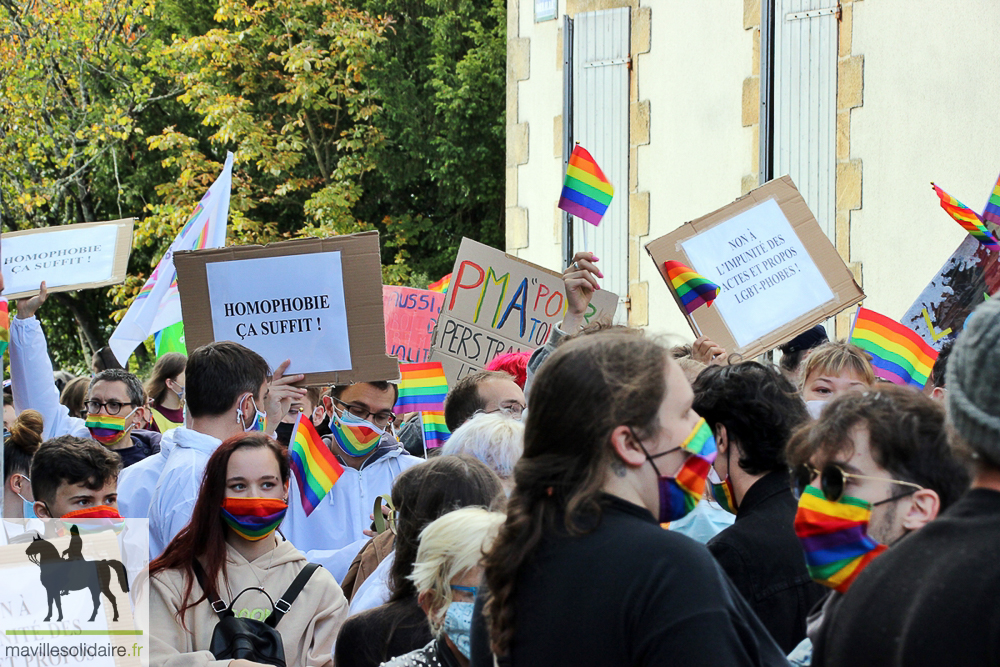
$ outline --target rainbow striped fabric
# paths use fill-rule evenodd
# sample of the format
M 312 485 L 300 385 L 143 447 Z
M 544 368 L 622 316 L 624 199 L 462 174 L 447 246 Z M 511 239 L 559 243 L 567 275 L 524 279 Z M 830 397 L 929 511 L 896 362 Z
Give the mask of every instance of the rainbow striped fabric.
M 0 358 L 6 351 L 9 344 L 9 305 L 7 299 L 0 297 Z
M 668 278 L 668 284 L 680 300 L 683 308 L 689 316 L 699 307 L 703 305 L 710 306 L 720 292 L 721 288 L 682 263 L 673 259 L 664 263 L 664 269 Z
M 307 517 L 311 514 L 336 483 L 345 470 L 320 437 L 307 416 L 304 420 L 301 412 L 295 424 L 289 446 L 290 464 L 299 489 L 303 508 Z
M 997 182 L 990 196 L 982 217 L 984 221 L 1000 226 L 1000 178 L 999 176 Z
M 395 408 L 395 412 L 423 412 L 430 411 L 439 412 L 443 411 L 443 403 L 448 391 L 447 381 L 442 366 L 440 362 L 400 364 L 401 379 L 398 385 L 399 391 Z
M 870 561 L 886 550 L 886 546 L 876 543 L 866 532 L 871 513 L 869 503 L 846 495 L 837 502 L 828 501 L 819 489 L 808 485 L 800 498 L 795 521 L 795 529 L 805 552 L 807 567 L 813 579 L 842 593 L 847 591 L 852 582 Z
M 680 447 L 696 455 L 706 458 L 711 464 L 717 456 L 717 448 L 713 432 L 704 418 L 701 418 L 687 438 L 681 443 Z
M 427 289 L 439 293 L 446 293 L 450 284 L 452 274 L 450 273 L 430 284 Z
M 422 426 L 425 446 L 428 450 L 442 446 L 451 435 L 445 421 L 443 412 L 428 411 L 421 413 Z
M 994 236 L 983 223 L 980 217 L 972 210 L 931 182 L 933 188 L 940 200 L 940 205 L 948 214 L 985 247 L 994 251 L 1000 251 L 1000 244 Z M 989 200 L 993 202 L 993 195 Z M 986 210 L 990 209 L 989 203 Z
M 921 389 L 926 383 L 938 353 L 915 332 L 907 327 L 876 312 L 860 307 L 850 337 L 850 343 L 868 352 L 872 357 L 872 366 L 877 376 L 899 385 L 911 385 Z
M 614 188 L 589 152 L 580 145 L 576 145 L 569 160 L 564 184 L 559 201 L 558 207 L 571 215 L 581 218 L 595 226 L 599 225 L 613 197 Z

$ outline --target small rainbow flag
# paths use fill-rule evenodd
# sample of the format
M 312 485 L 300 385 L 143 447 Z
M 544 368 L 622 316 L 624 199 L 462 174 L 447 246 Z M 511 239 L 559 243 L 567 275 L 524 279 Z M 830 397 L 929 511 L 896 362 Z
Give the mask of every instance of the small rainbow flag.
M 680 300 L 685 311 L 689 315 L 702 305 L 710 306 L 722 289 L 679 261 L 671 260 L 664 263 L 664 268 L 668 278 L 668 283 Z
M 795 522 L 795 526 L 805 552 L 806 564 L 812 578 L 842 593 L 846 592 L 854 580 L 869 562 L 886 550 L 886 545 L 877 545 L 867 533 L 866 529 L 871 513 L 865 502 L 846 495 L 837 502 L 828 501 L 819 489 L 808 485 L 801 496 Z M 837 529 L 831 535 L 831 528 Z
M 1000 251 L 1000 244 L 975 212 L 947 193 L 933 183 L 930 183 L 940 200 L 940 205 L 948 214 L 985 247 L 994 251 Z M 995 190 L 989 201 L 992 202 L 995 195 L 1000 200 Z M 990 212 L 990 204 L 987 204 L 987 212 Z
M 984 221 L 990 222 L 996 225 L 1000 225 L 1000 178 L 999 176 L 997 182 L 990 196 L 982 217 Z
M 446 293 L 450 284 L 452 274 L 450 273 L 430 284 L 427 289 L 439 293 Z
M 0 358 L 6 351 L 9 344 L 9 307 L 7 299 L 0 297 Z
M 440 362 L 400 364 L 401 379 L 398 386 L 399 390 L 395 408 L 395 412 L 424 412 L 429 411 L 442 412 L 444 400 L 448 390 L 447 380 Z
M 446 425 L 443 412 L 428 411 L 421 414 L 425 447 L 427 450 L 442 446 L 447 440 L 451 434 Z
M 558 207 L 571 215 L 581 218 L 598 227 L 613 197 L 614 189 L 590 153 L 580 145 L 576 145 L 569 160 L 564 184 L 559 201 Z
M 289 445 L 290 462 L 300 493 L 302 503 L 306 516 L 310 515 L 337 482 L 345 470 L 320 437 L 307 416 L 304 420 L 303 413 L 299 413 Z
M 876 375 L 884 379 L 899 385 L 910 385 L 922 389 L 926 383 L 938 353 L 911 329 L 876 312 L 860 307 L 850 337 L 850 343 L 866 351 L 873 357 L 872 365 Z

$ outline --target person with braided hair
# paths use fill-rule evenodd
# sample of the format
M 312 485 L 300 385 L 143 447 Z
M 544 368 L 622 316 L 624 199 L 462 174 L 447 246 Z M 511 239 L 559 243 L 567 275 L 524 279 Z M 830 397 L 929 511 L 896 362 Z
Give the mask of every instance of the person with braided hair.
M 688 537 L 661 528 L 660 523 L 677 520 L 693 509 L 702 493 L 716 448 L 710 428 L 692 408 L 693 390 L 665 347 L 640 335 L 606 331 L 560 345 L 535 376 L 525 431 L 524 455 L 514 469 L 514 487 L 508 503 L 507 518 L 483 563 L 490 597 L 485 607 L 492 649 L 500 665 L 592 666 L 694 664 L 702 666 L 787 665 L 783 654 L 706 548 Z

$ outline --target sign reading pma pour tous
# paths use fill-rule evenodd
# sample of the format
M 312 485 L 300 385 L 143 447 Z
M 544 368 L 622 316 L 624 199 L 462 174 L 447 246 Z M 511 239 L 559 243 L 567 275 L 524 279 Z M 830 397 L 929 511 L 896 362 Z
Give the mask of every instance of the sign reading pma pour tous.
M 133 228 L 132 219 L 110 222 L 77 224 L 7 233 L 2 235 L 3 252 L 2 267 L 4 282 L 4 295 L 10 298 L 18 298 L 37 293 L 41 282 L 45 281 L 50 292 L 98 287 L 123 282 L 126 273 Z
M 261 354 L 273 367 L 287 358 L 294 358 L 290 372 L 309 373 L 351 369 L 351 351 L 347 328 L 341 255 L 339 250 L 306 255 L 249 259 L 208 264 L 206 272 L 212 305 L 212 320 L 216 339 L 240 342 Z

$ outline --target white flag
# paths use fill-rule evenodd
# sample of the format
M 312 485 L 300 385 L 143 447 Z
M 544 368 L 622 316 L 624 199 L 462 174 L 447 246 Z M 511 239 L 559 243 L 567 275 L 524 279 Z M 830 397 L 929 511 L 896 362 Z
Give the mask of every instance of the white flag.
M 229 152 L 222 172 L 206 193 L 137 296 L 109 340 L 109 344 L 116 358 L 124 367 L 138 345 L 155 333 L 182 320 L 182 314 L 173 257 L 174 252 L 180 251 L 222 247 L 225 243 L 231 189 L 233 154 Z

